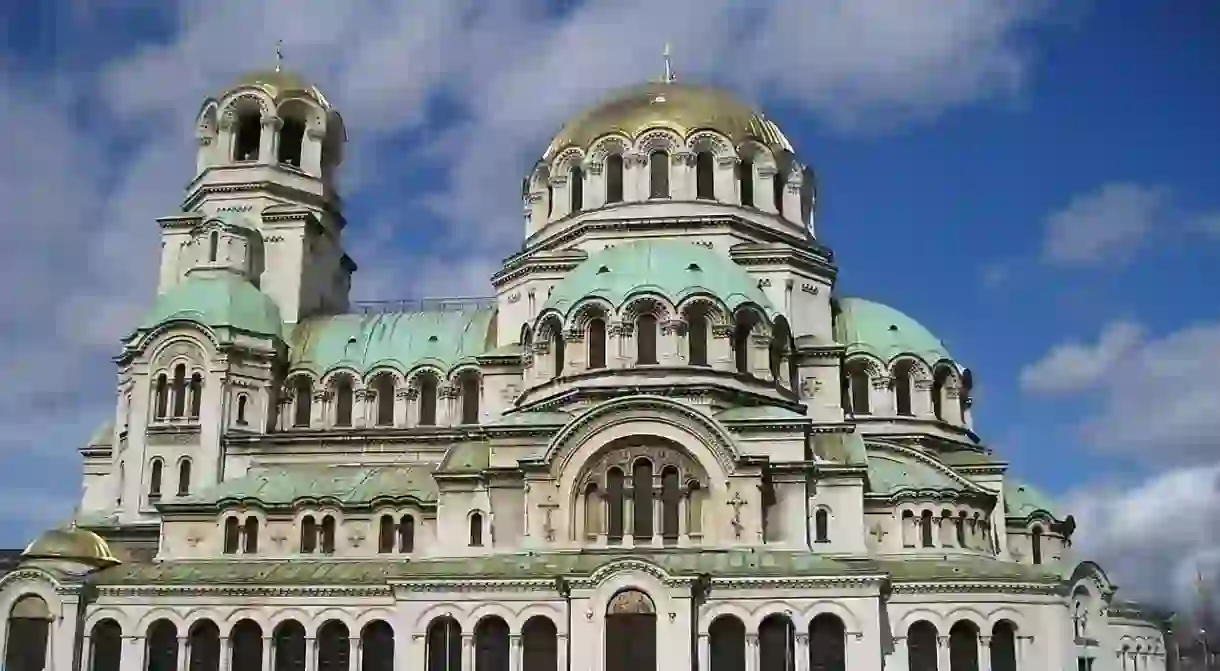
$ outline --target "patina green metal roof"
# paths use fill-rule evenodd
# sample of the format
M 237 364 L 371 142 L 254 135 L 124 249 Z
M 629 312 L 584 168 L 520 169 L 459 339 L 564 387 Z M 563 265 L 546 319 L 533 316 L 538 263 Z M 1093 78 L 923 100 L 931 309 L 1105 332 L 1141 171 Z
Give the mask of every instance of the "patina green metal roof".
M 1038 490 L 1028 485 L 1005 477 L 1004 488 L 1004 493 L 1007 516 L 1025 518 L 1032 514 L 1040 511 L 1048 514 L 1055 519 L 1061 519 L 1050 499 Z
M 151 329 L 160 324 L 175 320 L 188 320 L 210 327 L 227 327 L 262 335 L 282 337 L 283 324 L 278 307 L 272 299 L 248 282 L 234 275 L 222 274 L 206 276 L 189 276 L 180 283 L 158 297 L 142 323 L 144 329 Z
M 1002 581 L 1056 583 L 1062 581 L 1056 566 L 1046 565 L 1027 565 L 1013 562 L 982 558 L 971 559 L 933 560 L 921 559 L 882 560 L 875 561 L 879 568 L 898 582 L 911 582 L 957 580 L 995 580 Z
M 903 491 L 962 491 L 964 488 L 960 482 L 931 466 L 910 458 L 891 453 L 881 454 L 871 450 L 867 456 L 869 488 L 870 493 L 890 495 Z
M 514 412 L 503 415 L 485 426 L 497 426 L 501 427 L 520 426 L 563 426 L 574 417 L 571 413 L 559 411 L 528 411 L 526 412 Z
M 867 460 L 865 443 L 861 435 L 854 433 L 819 433 L 813 435 L 813 452 L 816 457 L 841 464 L 858 465 L 865 464 Z
M 775 406 L 736 406 L 716 413 L 715 418 L 724 421 L 745 421 L 806 419 L 805 415 L 786 408 Z
M 366 505 L 382 498 L 407 498 L 422 501 L 436 501 L 437 489 L 429 468 L 423 465 L 368 466 L 303 466 L 258 467 L 240 477 L 225 481 L 214 487 L 164 505 L 213 505 L 228 501 L 256 500 L 267 506 L 287 506 L 304 499 L 331 499 L 343 505 Z
M 907 354 L 915 355 L 931 366 L 940 360 L 952 359 L 943 342 L 912 318 L 886 305 L 859 298 L 843 298 L 838 300 L 838 312 L 834 325 L 835 338 L 840 344 L 845 345 L 847 354 L 862 353 L 869 354 L 887 363 L 898 355 Z
M 364 373 L 378 366 L 389 366 L 405 372 L 418 365 L 432 364 L 446 371 L 459 363 L 495 348 L 493 327 L 495 316 L 495 309 L 401 312 L 369 314 L 344 314 L 307 319 L 294 328 L 291 341 L 293 367 L 303 367 L 319 374 L 336 367 L 347 366 Z
M 457 444 L 449 449 L 437 470 L 438 473 L 457 474 L 468 474 L 481 472 L 489 467 L 490 459 L 488 444 L 467 442 Z
M 569 273 L 566 278 L 555 286 L 543 308 L 566 313 L 586 297 L 600 297 L 617 307 L 630 297 L 639 293 L 657 293 L 677 303 L 691 295 L 704 294 L 716 297 L 731 311 L 746 303 L 756 304 L 770 316 L 775 310 L 757 285 L 757 281 L 725 255 L 691 243 L 675 240 L 660 239 L 634 241 L 617 245 L 595 253 Z

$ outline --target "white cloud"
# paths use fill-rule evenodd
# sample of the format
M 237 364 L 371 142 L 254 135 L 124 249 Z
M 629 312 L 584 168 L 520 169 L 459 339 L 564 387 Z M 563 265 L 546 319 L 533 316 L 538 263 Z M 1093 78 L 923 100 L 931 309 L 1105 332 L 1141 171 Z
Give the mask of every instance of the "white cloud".
M 1096 344 L 1069 342 L 1055 346 L 1040 360 L 1023 368 L 1018 379 L 1023 390 L 1036 393 L 1055 394 L 1075 392 L 1091 388 L 1103 380 L 1105 376 L 1113 372 L 1117 364 L 1138 344 L 1143 330 L 1136 324 L 1125 321 L 1119 321 L 1106 326 Z
M 1113 183 L 1104 185 L 1092 192 L 1074 197 L 1063 209 L 1050 215 L 1045 222 L 1046 229 L 1043 250 L 1043 260 L 1056 265 L 1086 267 L 1127 262 L 1148 233 L 1158 225 L 1166 214 L 1170 200 L 1168 191 L 1163 188 L 1124 183 Z

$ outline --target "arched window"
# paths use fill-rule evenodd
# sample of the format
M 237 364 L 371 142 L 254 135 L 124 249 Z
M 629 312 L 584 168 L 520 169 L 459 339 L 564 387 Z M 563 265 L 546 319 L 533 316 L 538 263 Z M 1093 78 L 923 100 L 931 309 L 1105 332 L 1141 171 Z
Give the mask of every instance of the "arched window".
M 605 165 L 606 181 L 606 203 L 609 204 L 622 202 L 624 198 L 624 164 L 622 154 L 614 154 L 607 157 Z
M 121 626 L 114 620 L 108 618 L 99 621 L 93 626 L 90 632 L 90 654 L 89 671 L 121 671 L 123 641 Z
M 687 508 L 686 512 L 687 534 L 698 537 L 702 534 L 702 515 L 703 501 L 705 494 L 697 480 L 692 480 L 687 483 L 686 493 L 687 497 Z
M 302 554 L 310 554 L 315 552 L 317 548 L 318 532 L 316 521 L 312 515 L 307 515 L 302 518 L 299 549 Z
M 7 614 L 7 630 L 4 649 L 4 669 L 40 671 L 46 668 L 47 652 L 50 628 L 53 616 L 45 600 L 35 594 L 26 594 L 15 601 Z
M 479 621 L 475 628 L 475 648 L 474 671 L 509 671 L 509 627 L 502 618 L 493 615 L 485 617 Z
M 948 368 L 940 368 L 934 372 L 932 391 L 931 389 L 934 415 L 937 419 L 946 420 L 944 413 L 945 388 L 950 376 L 950 372 Z
M 218 671 L 221 657 L 221 651 L 219 629 L 213 621 L 205 619 L 192 624 L 188 637 L 188 671 Z
M 219 236 L 217 231 L 213 231 L 209 234 L 208 241 L 208 261 L 213 263 L 217 261 Z
M 302 166 L 302 149 L 306 128 L 304 122 L 294 117 L 284 118 L 279 133 L 279 140 L 277 154 L 277 161 L 282 164 L 286 164 L 298 168 Z
M 317 671 L 349 671 L 350 665 L 350 642 L 349 631 L 346 625 L 340 621 L 330 620 L 323 624 L 319 629 L 317 635 Z
M 237 401 L 237 410 L 236 423 L 240 425 L 244 425 L 248 423 L 247 416 L 248 397 L 245 395 L 239 395 Z
M 236 554 L 239 550 L 239 545 L 241 533 L 240 522 L 236 517 L 230 516 L 225 520 L 223 544 L 223 554 Z
M 273 633 L 274 671 L 305 671 L 307 650 L 305 629 L 300 623 L 294 620 L 287 620 L 278 625 Z
M 825 543 L 829 542 L 829 512 L 825 509 L 818 509 L 815 513 L 815 542 L 821 543 Z
M 336 406 L 335 425 L 341 427 L 352 427 L 354 398 L 354 392 L 352 380 L 346 376 L 342 376 L 335 382 L 336 400 Z
M 966 532 L 966 517 L 967 513 L 965 511 L 961 511 L 954 522 L 957 541 L 958 546 L 964 548 L 968 547 L 968 544 Z
M 327 554 L 333 554 L 335 550 L 336 519 L 332 516 L 328 515 L 322 519 L 320 534 L 320 548 L 322 553 Z
M 146 635 L 146 671 L 177 671 L 177 665 L 179 648 L 178 643 L 178 633 L 175 625 L 168 620 L 162 619 L 151 624 Z
M 688 352 L 689 364 L 696 366 L 708 366 L 708 321 L 706 310 L 693 308 L 686 314 Z
M 606 495 L 608 502 L 607 539 L 609 543 L 620 543 L 624 537 L 625 521 L 625 474 L 615 466 L 607 471 L 607 490 Z
M 563 375 L 565 363 L 566 344 L 561 325 L 556 320 L 552 322 L 551 333 L 551 345 L 553 349 L 553 377 L 557 378 Z
M 709 627 L 710 667 L 709 671 L 746 671 L 746 631 L 745 626 L 740 619 L 732 615 L 721 615 L 715 619 Z
M 600 318 L 593 318 L 588 325 L 588 369 L 600 369 L 606 367 L 606 322 Z
M 154 412 L 154 418 L 157 420 L 164 420 L 168 414 L 169 391 L 168 377 L 163 373 L 157 376 L 155 387 Z
M 777 213 L 782 216 L 784 213 L 784 195 L 786 183 L 786 178 L 782 172 L 777 171 L 772 178 L 772 182 L 774 202 Z
M 392 375 L 383 373 L 374 380 L 373 387 L 376 397 L 376 426 L 394 426 L 395 380 Z
M 460 378 L 460 392 L 461 418 L 462 424 L 471 425 L 479 424 L 480 420 L 480 379 L 478 373 L 471 371 L 465 371 Z
M 163 474 L 163 462 L 158 458 L 154 458 L 150 463 L 150 471 L 148 495 L 149 500 L 153 501 L 157 500 L 161 497 L 161 493 Z
M 650 198 L 666 198 L 670 197 L 669 180 L 669 158 L 668 153 L 662 150 L 657 150 L 650 153 L 649 157 L 650 171 Z
M 860 364 L 849 364 L 846 373 L 846 385 L 848 393 L 848 410 L 854 415 L 866 415 L 871 414 L 870 395 L 870 377 L 868 371 Z
M 437 422 L 437 402 L 438 382 L 436 377 L 430 373 L 422 373 L 419 377 L 418 385 L 419 395 L 418 426 L 435 426 Z
M 311 422 L 312 406 L 312 382 L 307 376 L 298 376 L 294 381 L 294 413 L 293 426 L 298 427 L 309 427 Z
M 661 488 L 662 524 L 661 533 L 663 540 L 667 543 L 676 543 L 679 537 L 680 503 L 682 495 L 678 470 L 671 465 L 663 469 L 661 476 Z
M 924 510 L 921 515 L 920 522 L 921 543 L 923 548 L 930 548 L 934 546 L 933 536 L 934 517 L 932 511 L 928 510 Z
M 366 625 L 361 633 L 361 643 L 362 657 L 361 668 L 357 671 L 393 671 L 395 654 L 394 633 L 393 628 L 383 620 L 374 620 Z
M 177 496 L 185 496 L 190 493 L 191 475 L 192 465 L 190 459 L 185 458 L 180 461 L 177 486 Z
M 483 546 L 483 514 L 477 511 L 470 514 L 469 519 L 469 545 L 472 547 L 479 547 Z
M 263 637 L 261 627 L 255 622 L 248 619 L 243 619 L 234 626 L 230 634 L 231 656 L 232 663 L 231 671 L 263 671 L 262 666 Z
M 743 158 L 737 166 L 737 174 L 740 192 L 740 204 L 749 207 L 754 207 L 754 167 L 752 161 Z
M 570 205 L 570 212 L 575 213 L 580 212 L 583 207 L 583 200 L 584 174 L 582 169 L 578 166 L 574 165 L 571 169 L 569 175 Z
M 522 628 L 521 640 L 522 644 L 522 671 L 558 671 L 558 641 L 557 630 L 553 622 L 545 616 L 538 615 L 532 617 L 526 621 Z
M 950 671 L 979 671 L 979 653 L 978 646 L 979 632 L 977 628 L 971 621 L 962 620 L 951 626 L 949 639 L 950 657 Z
M 918 524 L 915 519 L 913 511 L 909 510 L 904 510 L 901 517 L 902 523 L 902 528 L 901 526 L 903 546 L 909 548 L 915 547 L 916 543 L 916 537 Z
M 911 625 L 907 633 L 908 665 L 909 671 L 938 671 L 937 629 L 931 623 L 921 620 Z
M 696 195 L 698 199 L 702 199 L 715 200 L 714 174 L 714 158 L 710 151 L 701 151 L 696 154 Z
M 590 481 L 586 486 L 584 492 L 584 531 L 586 538 L 594 539 L 604 531 L 601 524 L 601 511 L 604 501 L 600 494 L 597 483 Z
M 202 400 L 202 388 L 203 384 L 202 377 L 199 373 L 193 373 L 189 382 L 189 417 L 197 420 L 200 416 Z
M 258 550 L 259 534 L 259 521 L 257 517 L 250 516 L 244 521 L 243 535 L 243 553 L 248 554 L 256 554 Z
M 653 535 L 653 523 L 654 517 L 653 502 L 654 498 L 653 485 L 653 466 L 647 459 L 640 458 L 632 466 L 632 483 L 633 535 L 637 543 L 642 541 L 650 542 Z
M 426 636 L 426 671 L 462 671 L 462 627 L 453 617 L 442 616 L 433 620 L 429 625 Z
M 1042 564 L 1042 543 L 1043 531 L 1040 526 L 1036 525 L 1031 530 L 1031 542 L 1032 558 L 1033 564 L 1038 565 Z
M 647 313 L 638 316 L 636 322 L 637 360 L 637 364 L 658 364 L 657 351 L 657 320 L 654 315 Z
M 990 643 L 990 658 L 992 671 L 1017 671 L 1016 656 L 1016 627 L 1011 621 L 1002 620 L 994 625 Z
M 394 552 L 396 531 L 396 527 L 393 516 L 388 514 L 383 514 L 379 519 L 378 549 L 378 553 L 385 554 Z
M 415 527 L 415 522 L 412 515 L 407 514 L 402 517 L 398 526 L 398 551 L 402 553 L 410 553 L 414 552 Z
M 793 671 L 795 667 L 795 632 L 794 627 L 790 619 L 784 615 L 778 614 L 773 614 L 765 618 L 759 626 L 758 640 L 759 652 L 758 671 Z
M 895 401 L 896 413 L 901 416 L 913 416 L 912 401 L 912 389 L 911 364 L 902 361 L 895 368 L 892 383 L 895 394 Z
M 747 314 L 739 314 L 734 326 L 733 339 L 734 361 L 736 372 L 743 374 L 751 373 L 750 364 L 750 336 L 755 325 L 755 320 Z
M 185 371 L 185 364 L 179 364 L 174 368 L 173 386 L 173 407 L 172 416 L 175 418 L 182 418 L 186 411 L 186 393 L 187 387 Z
M 817 616 L 811 621 L 808 634 L 810 667 L 808 671 L 846 671 L 846 629 L 842 620 L 833 614 L 824 613 Z
M 241 111 L 237 116 L 236 129 L 233 147 L 233 161 L 257 161 L 259 157 L 261 134 L 261 116 L 258 110 Z

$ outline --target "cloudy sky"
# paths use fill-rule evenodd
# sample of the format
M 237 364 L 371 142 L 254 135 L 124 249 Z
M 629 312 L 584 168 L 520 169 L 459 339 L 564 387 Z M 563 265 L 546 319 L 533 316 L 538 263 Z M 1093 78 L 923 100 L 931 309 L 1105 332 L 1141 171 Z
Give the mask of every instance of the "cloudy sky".
M 1220 7 L 1206 0 L 1128 2 L 968 0 L 496 0 L 274 0 L 221 3 L 198 0 L 66 0 L 56 3 L 5 3 L 0 10 L 6 38 L 0 48 L 0 240 L 2 367 L 10 391 L 0 399 L 0 546 L 21 546 L 40 528 L 69 514 L 79 490 L 78 448 L 113 409 L 113 354 L 151 299 L 159 241 L 155 217 L 174 212 L 193 168 L 192 122 L 202 100 L 246 70 L 272 66 L 275 40 L 283 39 L 287 66 L 314 79 L 343 113 L 351 136 L 343 183 L 348 205 L 348 246 L 361 266 L 356 290 L 361 298 L 486 294 L 491 268 L 521 243 L 519 181 L 564 119 L 609 89 L 658 75 L 662 45 L 671 41 L 680 78 L 722 85 L 761 105 L 787 132 L 821 180 L 818 232 L 841 262 L 840 292 L 886 301 L 922 320 L 977 374 L 977 426 L 1017 473 L 1059 497 L 1079 519 L 1078 548 L 1104 561 L 1129 596 L 1165 599 L 1182 592 L 1195 572 L 1220 565 L 1220 312 L 1214 291 L 1220 256 L 1220 45 Z

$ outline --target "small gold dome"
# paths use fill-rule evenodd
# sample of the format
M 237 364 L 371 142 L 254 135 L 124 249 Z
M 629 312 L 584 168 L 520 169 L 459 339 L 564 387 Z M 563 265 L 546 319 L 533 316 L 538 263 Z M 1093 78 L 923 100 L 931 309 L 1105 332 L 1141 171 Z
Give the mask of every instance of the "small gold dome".
M 725 134 L 736 145 L 748 139 L 754 139 L 777 151 L 792 151 L 792 146 L 777 126 L 752 107 L 726 91 L 709 87 L 669 82 L 655 82 L 619 91 L 566 124 L 548 147 L 545 157 L 548 161 L 567 147 L 575 146 L 587 149 L 592 142 L 603 135 L 618 132 L 633 138 L 642 132 L 654 128 L 670 129 L 684 138 L 694 131 L 709 129 Z
M 61 559 L 93 565 L 100 567 L 117 565 L 121 562 L 113 555 L 104 539 L 88 530 L 73 526 L 65 529 L 55 529 L 45 532 L 29 545 L 22 554 L 22 559 Z
M 261 89 L 277 102 L 284 99 L 295 96 L 304 96 L 312 99 L 326 109 L 330 110 L 330 104 L 318 88 L 294 73 L 278 70 L 253 71 L 239 78 L 229 90 L 252 87 Z

